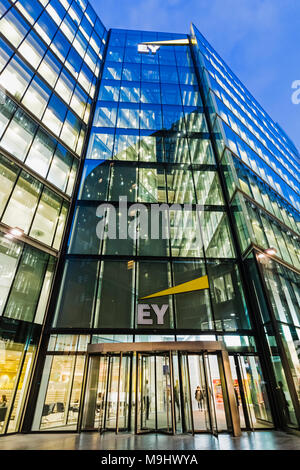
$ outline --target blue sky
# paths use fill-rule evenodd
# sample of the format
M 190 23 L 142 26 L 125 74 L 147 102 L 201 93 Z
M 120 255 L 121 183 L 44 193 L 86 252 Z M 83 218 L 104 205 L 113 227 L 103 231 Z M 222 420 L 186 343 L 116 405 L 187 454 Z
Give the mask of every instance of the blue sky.
M 107 28 L 119 28 L 188 33 L 192 20 L 202 33 L 274 120 L 280 124 L 300 150 L 300 105 L 291 104 L 292 82 L 300 79 L 300 0 L 109 0 L 90 0 L 101 19 Z

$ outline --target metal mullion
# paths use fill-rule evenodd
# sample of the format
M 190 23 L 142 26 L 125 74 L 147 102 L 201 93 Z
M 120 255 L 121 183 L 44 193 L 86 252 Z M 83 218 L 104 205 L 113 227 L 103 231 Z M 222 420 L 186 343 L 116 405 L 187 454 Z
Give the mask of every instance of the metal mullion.
M 102 269 L 102 265 L 103 261 L 102 260 L 98 260 L 98 264 L 96 276 L 96 281 L 94 291 L 94 297 L 92 311 L 91 319 L 90 324 L 91 324 L 91 328 L 95 327 L 96 313 L 97 306 L 98 294 L 101 288 L 100 283 L 100 278 Z
M 170 365 L 169 363 L 170 371 L 170 383 L 171 391 L 170 389 L 171 395 L 171 402 L 172 420 L 172 434 L 175 435 L 176 429 L 175 407 L 174 387 L 174 379 L 173 364 L 173 360 L 172 351 L 169 351 L 169 359 Z
M 109 355 L 102 356 L 107 359 L 107 370 L 106 379 L 105 398 L 105 406 L 103 420 L 103 425 L 101 429 L 101 430 L 105 430 L 106 426 L 107 408 L 108 402 L 107 398 L 108 398 L 109 383 L 111 379 L 111 372 L 112 374 L 111 368 L 112 370 L 111 363 L 111 356 Z
M 191 430 L 193 435 L 195 434 L 194 421 L 193 411 L 192 404 L 191 384 L 190 381 L 190 367 L 188 358 L 189 358 L 188 354 L 186 354 L 182 357 L 185 357 L 186 369 L 186 374 L 187 384 L 189 396 L 189 404 L 191 419 L 191 425 L 192 429 Z
M 89 369 L 89 365 L 91 362 L 90 357 L 86 354 L 83 356 L 85 357 L 84 364 L 83 377 L 81 390 L 79 402 L 79 409 L 76 432 L 80 432 L 82 427 L 83 411 L 84 406 L 85 402 L 85 399 L 87 391 L 86 389 L 87 383 L 87 378 Z
M 209 361 L 208 354 L 207 352 L 203 352 L 202 354 L 204 369 L 204 375 L 206 384 L 206 388 L 208 400 L 207 401 L 209 409 L 209 414 L 211 425 L 211 431 L 214 435 L 218 435 L 218 426 L 215 405 L 215 403 L 213 395 L 213 386 L 211 378 L 211 373 Z M 215 428 L 214 430 L 214 426 L 213 419 L 215 422 Z
M 116 420 L 116 434 L 118 434 L 119 430 L 119 418 L 120 400 L 120 385 L 121 375 L 122 365 L 123 353 L 121 352 L 119 356 L 119 368 L 118 381 L 117 400 Z
M 155 354 L 152 356 L 147 356 L 149 359 L 149 372 L 151 375 L 151 357 L 155 358 L 154 359 L 154 375 L 155 379 L 154 381 L 155 399 L 155 428 L 156 432 L 158 429 L 158 425 L 157 408 L 157 362 L 156 364 L 157 359 L 157 355 Z M 150 397 L 149 398 L 150 400 Z

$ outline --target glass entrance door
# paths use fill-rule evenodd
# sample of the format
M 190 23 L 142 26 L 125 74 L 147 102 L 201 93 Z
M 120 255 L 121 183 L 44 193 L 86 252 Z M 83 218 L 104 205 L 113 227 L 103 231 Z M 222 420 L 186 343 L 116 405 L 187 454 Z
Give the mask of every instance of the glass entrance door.
M 159 354 L 150 354 L 138 353 L 137 360 L 136 412 L 136 433 L 155 432 L 174 433 L 174 415 L 175 417 L 174 402 L 173 367 L 171 355 L 167 353 Z
M 130 375 L 131 355 L 125 355 L 121 354 L 111 355 L 93 356 L 90 358 L 86 397 L 85 401 L 82 427 L 84 430 L 117 431 L 128 430 L 129 426 Z
M 184 431 L 194 433 L 209 432 L 217 436 L 219 431 L 227 430 L 227 423 L 225 411 L 224 396 L 220 373 L 220 364 L 217 355 L 204 353 L 196 354 L 181 353 L 180 356 L 183 409 L 184 416 L 183 423 Z

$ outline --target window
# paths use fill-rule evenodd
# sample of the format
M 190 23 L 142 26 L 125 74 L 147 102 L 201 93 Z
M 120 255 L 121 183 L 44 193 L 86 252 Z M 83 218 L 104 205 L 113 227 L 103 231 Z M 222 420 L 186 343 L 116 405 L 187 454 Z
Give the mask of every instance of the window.
M 54 36 L 57 29 L 57 27 L 55 23 L 51 18 L 48 13 L 44 10 L 44 11 L 36 23 L 34 27 L 38 33 L 48 45 L 50 44 Z
M 63 70 L 59 78 L 55 87 L 55 91 L 61 96 L 66 103 L 69 103 L 75 86 L 75 82 L 69 74 L 69 73 Z
M 162 122 L 161 107 L 158 105 L 143 105 L 143 106 L 140 112 L 140 128 L 143 129 L 149 129 L 158 130 L 162 129 Z
M 26 23 L 16 11 L 13 7 L 7 13 L 0 21 L 0 31 L 3 35 L 6 38 L 17 48 L 29 30 L 29 26 Z
M 27 173 L 22 171 L 11 197 L 3 217 L 2 221 L 6 224 L 12 227 L 17 227 L 21 229 L 26 233 L 28 233 L 35 211 L 42 186 L 39 182 Z
M 138 284 L 137 299 L 144 297 L 168 288 L 172 286 L 171 273 L 170 264 L 165 262 L 140 262 L 138 266 Z M 155 325 L 156 329 L 167 328 L 174 328 L 173 318 L 172 299 L 170 295 L 169 297 L 155 298 L 155 304 L 162 308 L 163 305 L 169 304 L 169 307 L 164 317 L 164 325 Z M 137 325 L 137 327 L 145 329 L 146 328 L 153 329 L 153 325 Z
M 0 155 L 0 218 L 2 213 L 9 198 L 14 185 L 19 173 L 19 169 L 17 165 Z
M 83 118 L 85 110 L 86 105 L 88 101 L 88 97 L 86 93 L 77 85 L 74 92 L 70 105 L 77 114 L 79 117 Z
M 43 191 L 37 210 L 30 232 L 30 236 L 50 246 L 51 246 L 54 236 L 55 231 L 60 213 L 62 198 L 58 196 L 47 188 L 46 187 Z
M 6 65 L 8 61 L 13 54 L 13 52 L 11 48 L 7 46 L 7 45 L 1 38 L 0 41 L 0 73 Z
M 21 244 L 12 241 L 8 239 L 1 233 L 0 236 L 0 245 L 1 249 L 0 254 L 0 315 L 2 315 L 10 290 L 12 284 L 14 279 L 18 263 L 22 252 L 22 248 Z
M 12 94 L 16 99 L 20 100 L 22 97 L 26 88 L 30 81 L 33 75 L 29 68 L 25 66 L 19 58 L 15 56 L 9 63 L 2 73 L 0 77 L 0 84 Z
M 213 329 L 212 312 L 208 289 L 196 292 L 185 293 L 178 296 L 174 296 L 176 316 L 176 322 L 177 328 L 186 328 L 206 330 Z M 203 276 L 206 274 L 204 261 L 177 261 L 173 263 L 174 285 L 179 285 Z
M 44 115 L 43 120 L 47 127 L 51 130 L 56 134 L 59 135 L 64 122 L 67 110 L 66 106 L 54 95 L 52 95 L 47 109 Z
M 125 134 L 121 131 L 117 129 L 116 132 L 113 158 L 117 160 L 137 161 L 138 159 L 139 139 L 138 135 Z
M 17 108 L 16 104 L 6 96 L 1 94 L 0 97 L 1 97 L 0 104 L 0 134 L 1 136 L 3 132 L 9 121 Z
M 159 84 L 149 83 L 142 83 L 141 90 L 141 102 L 143 103 L 147 103 L 160 104 L 161 102 L 161 97 L 160 86 Z
M 99 127 L 115 127 L 116 123 L 117 111 L 117 106 L 101 106 L 97 105 L 96 112 L 94 121 L 93 125 Z
M 19 51 L 27 61 L 30 64 L 35 68 L 37 68 L 41 61 L 46 51 L 46 48 L 35 33 L 32 30 L 27 37 L 23 42 L 19 48 Z
M 75 150 L 77 140 L 78 140 L 79 135 L 81 127 L 81 123 L 79 119 L 70 111 L 69 110 L 61 133 L 61 139 L 73 150 Z
M 102 80 L 120 80 L 121 78 L 122 68 L 122 64 L 114 63 L 110 63 L 106 61 L 105 67 L 104 68 Z M 126 80 L 129 80 L 129 78 L 126 78 Z
M 61 31 L 58 30 L 53 41 L 51 45 L 51 48 L 57 55 L 62 62 L 65 62 L 66 57 L 71 46 Z
M 29 322 L 33 321 L 38 302 L 49 257 L 49 255 L 33 248 L 25 245 L 22 256 L 12 287 L 6 306 L 4 313 L 5 317 Z
M 23 162 L 28 151 L 38 126 L 19 108 L 16 112 L 14 117 L 4 135 L 1 142 L 2 147 L 4 148 L 14 156 Z
M 41 118 L 49 100 L 51 93 L 50 89 L 36 76 L 31 83 L 22 101 L 22 102 L 33 114 L 39 118 Z
M 30 23 L 33 24 L 37 19 L 42 12 L 42 8 L 40 4 L 37 0 L 20 0 L 16 2 L 16 6 L 23 14 Z
M 110 183 L 109 200 L 118 202 L 120 196 L 127 196 L 128 200 L 133 202 L 136 201 L 137 185 L 137 169 L 132 166 L 113 166 L 111 176 Z
M 96 159 L 100 160 L 111 159 L 112 155 L 113 146 L 114 140 L 114 135 L 110 134 L 92 133 L 91 135 L 90 142 L 87 154 L 87 158 L 92 159 Z
M 56 141 L 42 130 L 39 130 L 35 138 L 27 158 L 26 160 L 26 164 L 40 175 L 45 178 L 56 146 Z
M 53 54 L 49 51 L 48 51 L 39 68 L 38 71 L 45 80 L 53 87 L 54 87 L 61 69 L 61 66 Z
M 73 159 L 73 156 L 65 149 L 59 144 L 54 156 L 47 179 L 58 188 L 62 191 L 65 191 L 68 181 L 70 177 Z
M 123 67 L 122 76 L 122 80 L 129 81 L 136 81 L 136 82 L 140 81 L 140 65 L 138 64 L 132 64 L 124 63 Z
M 54 327 L 87 328 L 91 328 L 91 324 L 96 291 L 95 293 L 98 268 L 98 262 L 89 260 L 68 260 L 66 263 L 55 317 L 54 322 Z
M 112 262 L 107 261 L 102 263 L 97 299 L 100 305 L 95 314 L 94 327 L 97 328 L 133 328 L 133 292 L 134 270 L 129 266 L 127 262 L 118 261 Z

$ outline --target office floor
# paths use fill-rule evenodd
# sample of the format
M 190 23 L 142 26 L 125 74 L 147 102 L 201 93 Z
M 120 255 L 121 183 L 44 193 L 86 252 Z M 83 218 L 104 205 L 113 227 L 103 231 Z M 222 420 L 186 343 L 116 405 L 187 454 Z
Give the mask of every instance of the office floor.
M 234 438 L 228 434 L 220 434 L 218 438 L 212 436 L 208 434 L 194 435 L 186 435 L 169 436 L 161 434 L 148 434 L 144 435 L 124 434 L 116 435 L 112 433 L 108 433 L 101 436 L 97 433 L 65 434 L 22 434 L 0 437 L 0 450 L 134 450 L 193 450 L 300 450 L 300 437 L 288 434 L 278 431 L 259 431 L 254 433 L 244 432 L 240 438 Z

